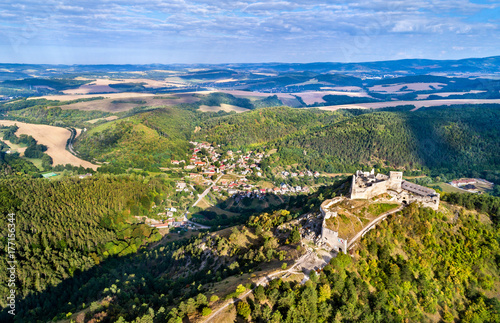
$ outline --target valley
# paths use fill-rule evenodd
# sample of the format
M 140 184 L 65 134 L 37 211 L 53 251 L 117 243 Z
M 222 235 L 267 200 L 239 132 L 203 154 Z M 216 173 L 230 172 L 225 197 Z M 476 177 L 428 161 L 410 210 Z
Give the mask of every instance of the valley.
M 421 321 L 496 321 L 500 314 L 500 286 L 498 234 L 500 203 L 500 86 L 497 56 L 476 61 L 435 61 L 432 70 L 428 62 L 408 61 L 349 64 L 232 64 L 188 66 L 109 65 L 95 66 L 5 66 L 0 92 L 0 211 L 16 215 L 17 262 L 17 322 L 218 322 Z M 8 304 L 2 300 L 1 322 L 8 319 Z M 5 263 L 1 281 L 8 281 Z M 0 243 L 9 243 L 4 234 Z M 9 287 L 0 283 L 3 293 Z

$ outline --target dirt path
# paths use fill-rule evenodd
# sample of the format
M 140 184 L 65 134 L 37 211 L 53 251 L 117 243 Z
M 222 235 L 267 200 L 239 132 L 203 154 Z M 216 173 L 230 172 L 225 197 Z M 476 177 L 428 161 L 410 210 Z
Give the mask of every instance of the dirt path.
M 208 323 L 215 319 L 217 315 L 227 308 L 229 305 L 237 303 L 241 301 L 250 294 L 252 293 L 257 286 L 261 285 L 265 286 L 275 277 L 280 275 L 293 274 L 291 273 L 297 274 L 301 274 L 298 272 L 292 270 L 296 267 L 304 262 L 310 254 L 310 251 L 297 259 L 294 265 L 288 269 L 271 274 L 261 278 L 256 283 L 254 288 L 245 292 L 245 293 L 227 302 L 221 307 L 216 311 L 214 312 L 207 318 L 202 322 Z

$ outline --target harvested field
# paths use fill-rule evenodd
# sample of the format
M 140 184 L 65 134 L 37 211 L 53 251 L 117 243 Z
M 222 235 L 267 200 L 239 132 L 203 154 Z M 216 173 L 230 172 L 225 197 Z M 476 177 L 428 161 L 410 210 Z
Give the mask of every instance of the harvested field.
M 171 106 L 184 103 L 193 103 L 200 100 L 191 94 L 178 94 L 174 97 L 150 95 L 144 96 L 138 96 L 122 98 L 112 98 L 100 100 L 80 102 L 61 106 L 62 109 L 73 109 L 87 111 L 92 110 L 96 110 L 114 113 L 116 113 L 130 110 L 136 107 L 147 106 Z
M 464 92 L 444 92 L 438 93 L 422 94 L 418 94 L 417 96 L 417 100 L 426 99 L 430 96 L 433 95 L 439 96 L 442 97 L 447 97 L 453 95 L 461 95 L 470 94 L 483 93 L 487 91 L 474 90 L 470 90 L 472 91 Z
M 316 108 L 328 111 L 333 111 L 341 109 L 376 109 L 388 107 L 392 107 L 404 105 L 414 105 L 415 109 L 411 110 L 414 111 L 420 108 L 425 107 L 448 105 L 475 104 L 500 104 L 500 99 L 445 99 L 441 100 L 409 101 L 394 101 L 386 102 L 364 103 L 344 105 L 326 106 Z
M 86 121 L 85 122 L 93 124 L 101 120 L 105 120 L 110 121 L 118 119 L 118 116 L 108 116 L 110 117 L 103 118 L 99 118 Z
M 120 92 L 120 91 L 109 86 L 111 84 L 139 83 L 144 83 L 144 88 L 161 88 L 171 86 L 181 86 L 181 84 L 172 85 L 171 82 L 162 81 L 143 78 L 134 78 L 130 79 L 98 79 L 90 83 L 81 86 L 75 89 L 71 89 L 63 91 L 63 93 L 68 94 L 86 94 L 108 92 L 114 93 L 115 92 Z M 182 84 L 183 87 L 186 84 Z
M 332 87 L 323 87 L 320 89 L 325 90 L 330 90 L 346 92 L 361 92 L 365 91 L 360 87 L 354 86 L 336 86 Z
M 81 99 L 85 99 L 99 97 L 114 99 L 123 99 L 134 98 L 151 97 L 156 96 L 155 94 L 147 93 L 124 92 L 122 93 L 117 93 L 95 94 L 79 94 L 57 95 L 49 95 L 37 97 L 31 97 L 27 99 L 41 99 L 43 98 L 49 100 L 64 101 L 68 101 Z
M 65 149 L 66 143 L 70 136 L 70 131 L 64 128 L 46 125 L 32 124 L 7 120 L 0 120 L 0 124 L 3 125 L 10 126 L 16 124 L 19 128 L 15 135 L 25 134 L 33 136 L 38 142 L 40 144 L 46 145 L 48 148 L 46 153 L 52 157 L 54 166 L 60 164 L 64 165 L 68 163 L 77 166 L 82 166 L 86 168 L 90 168 L 97 169 L 98 166 L 75 156 Z
M 429 91 L 435 89 L 440 89 L 446 85 L 442 83 L 403 83 L 399 84 L 381 85 L 376 85 L 369 88 L 369 90 L 374 92 L 395 93 L 405 93 L 413 91 Z
M 344 95 L 354 97 L 372 97 L 367 94 L 368 93 L 362 92 L 351 92 L 331 91 L 312 91 L 310 92 L 294 93 L 294 95 L 301 97 L 304 102 L 308 105 L 310 105 L 316 103 L 324 103 L 323 97 L 327 95 Z
M 79 87 L 75 89 L 70 89 L 62 91 L 63 93 L 68 94 L 88 94 L 92 93 L 113 92 L 119 92 L 119 91 L 110 87 L 109 84 L 119 83 L 121 82 L 115 82 L 108 79 L 97 79 L 97 80 L 87 84 L 82 85 Z
M 234 111 L 238 113 L 249 111 L 249 109 L 227 104 L 222 104 L 219 106 L 211 106 L 201 105 L 199 109 L 200 111 L 205 112 L 217 112 L 223 110 L 221 111 L 229 112 Z

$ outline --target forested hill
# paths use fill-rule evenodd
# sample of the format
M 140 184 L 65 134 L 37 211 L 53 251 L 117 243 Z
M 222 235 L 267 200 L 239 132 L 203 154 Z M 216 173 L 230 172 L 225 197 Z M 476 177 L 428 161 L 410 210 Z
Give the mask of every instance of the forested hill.
M 126 167 L 138 167 L 148 169 L 164 165 L 171 159 L 184 159 L 188 153 L 190 147 L 189 140 L 195 129 L 197 123 L 202 114 L 171 107 L 166 107 L 97 126 L 80 137 L 75 143 L 75 147 L 82 157 L 89 160 L 96 160 L 100 162 L 111 162 L 112 165 Z
M 326 112 L 313 109 L 309 110 L 297 109 L 286 107 L 275 107 L 262 109 L 240 114 L 235 114 L 206 120 L 200 125 L 201 129 L 194 138 L 203 139 L 225 145 L 230 148 L 239 148 L 247 145 L 262 144 L 272 142 L 292 134 L 303 134 L 308 132 L 312 129 L 334 123 L 336 121 L 352 116 L 352 112 Z
M 271 156 L 271 162 L 286 165 L 299 162 L 304 163 L 315 169 L 322 169 L 334 172 L 350 171 L 361 165 L 385 165 L 410 170 L 425 167 L 433 169 L 451 169 L 459 171 L 474 170 L 499 170 L 500 163 L 500 105 L 485 105 L 465 106 L 447 106 L 427 108 L 411 111 L 407 108 L 394 109 L 390 111 L 364 110 L 328 113 L 309 110 L 291 110 L 284 108 L 265 111 L 259 110 L 245 114 L 229 116 L 210 120 L 203 124 L 199 137 L 237 147 L 258 143 L 265 143 L 267 147 L 278 149 L 278 153 Z
M 157 231 L 143 224 L 132 224 L 137 222 L 131 215 L 141 215 L 149 209 L 156 196 L 161 196 L 163 184 L 155 179 L 145 181 L 141 178 L 101 176 L 94 178 L 48 181 L 43 179 L 13 178 L 0 180 L 0 223 L 5 229 L 8 223 L 15 223 L 15 259 L 17 263 L 17 297 L 19 301 L 30 294 L 43 291 L 51 286 L 57 285 L 79 272 L 89 270 L 110 256 L 134 253 L 145 243 L 157 240 L 161 237 Z M 7 229 L 1 235 L 1 256 L 7 260 Z M 0 275 L 2 282 L 8 282 L 7 264 L 4 260 L 1 264 Z M 0 287 L 1 292 L 6 296 L 8 288 L 6 283 L 2 283 Z M 9 222 L 8 213 L 13 213 L 13 220 Z M 0 301 L 2 307 L 6 307 L 5 298 Z
M 267 159 L 268 164 L 286 166 L 299 163 L 313 170 L 332 172 L 351 172 L 364 166 L 372 166 L 413 170 L 429 169 L 437 173 L 455 172 L 458 177 L 472 171 L 499 171 L 500 163 L 500 105 L 481 104 L 432 107 L 410 111 L 411 107 L 390 108 L 383 110 L 341 110 L 333 112 L 310 109 L 296 109 L 285 107 L 264 108 L 239 114 L 207 113 L 181 107 L 167 107 L 96 126 L 76 141 L 75 147 L 84 158 L 101 162 L 109 162 L 123 170 L 129 167 L 137 167 L 147 170 L 154 170 L 167 165 L 171 159 L 187 159 L 191 151 L 189 140 L 205 141 L 222 145 L 222 149 L 253 149 L 258 147 L 265 151 L 278 150 Z
M 274 279 L 267 287 L 260 286 L 255 289 L 254 299 L 247 299 L 237 305 L 238 316 L 254 322 L 425 322 L 498 322 L 500 318 L 500 303 L 498 299 L 499 281 L 498 261 L 500 254 L 498 244 L 499 234 L 484 217 L 472 212 L 451 207 L 442 213 L 412 205 L 382 223 L 363 238 L 357 247 L 354 257 L 342 254 L 332 259 L 318 277 L 313 270 L 309 280 L 304 285 Z

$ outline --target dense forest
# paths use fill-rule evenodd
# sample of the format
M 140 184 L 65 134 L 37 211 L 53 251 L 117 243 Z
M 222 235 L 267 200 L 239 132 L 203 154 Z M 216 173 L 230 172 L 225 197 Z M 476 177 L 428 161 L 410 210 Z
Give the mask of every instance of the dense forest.
M 496 322 L 500 320 L 500 302 L 496 296 L 498 290 L 500 249 L 498 244 L 499 234 L 487 221 L 480 221 L 476 214 L 465 211 L 459 211 L 446 215 L 412 205 L 381 224 L 379 228 L 370 232 L 361 243 L 354 258 L 342 254 L 332 259 L 319 276 L 313 271 L 306 285 L 274 279 L 267 287 L 258 286 L 253 297 L 237 305 L 238 315 L 253 322 L 398 322 L 406 320 L 424 322 L 440 321 L 452 322 L 457 319 L 467 322 Z
M 300 163 L 310 168 L 334 172 L 350 172 L 365 165 L 384 167 L 402 168 L 406 170 L 429 169 L 436 173 L 454 172 L 458 175 L 482 170 L 499 171 L 500 144 L 497 139 L 500 135 L 500 105 L 485 105 L 478 106 L 453 106 L 425 108 L 413 111 L 403 107 L 380 112 L 368 110 L 355 110 L 332 112 L 278 108 L 259 110 L 244 114 L 227 116 L 208 120 L 202 125 L 197 137 L 224 144 L 231 148 L 239 148 L 247 146 L 265 145 L 269 149 L 277 149 L 278 153 L 271 156 L 267 164 L 280 165 L 288 165 Z
M 14 177 L 0 180 L 0 210 L 1 214 L 13 213 L 15 218 L 16 250 L 18 289 L 19 297 L 22 298 L 56 285 L 80 272 L 88 270 L 110 256 L 134 253 L 145 243 L 155 241 L 161 238 L 156 231 L 145 225 L 135 225 L 137 221 L 130 215 L 143 215 L 142 210 L 149 209 L 156 197 L 161 196 L 163 183 L 153 179 L 144 182 L 141 178 L 100 176 L 96 178 L 74 179 L 55 181 Z M 6 258 L 7 230 L 3 230 L 0 242 L 2 255 Z M 3 261 L 1 273 L 3 281 L 7 281 L 7 264 Z M 7 229 L 7 217 L 3 216 L 0 222 Z M 7 286 L 1 285 L 2 293 L 6 293 Z M 4 299 L 1 306 L 5 306 Z
M 22 210 L 29 210 L 22 198 L 22 188 L 15 186 L 12 191 L 2 188 L 3 213 L 11 212 L 15 207 L 19 238 L 30 242 L 20 252 L 24 267 L 44 274 L 39 276 L 21 272 L 22 281 L 28 281 L 32 284 L 25 287 L 26 296 L 19 304 L 21 310 L 16 318 L 21 321 L 46 320 L 68 318 L 81 310 L 87 320 L 98 319 L 104 322 L 179 322 L 209 315 L 213 308 L 253 287 L 244 283 L 231 291 L 224 287 L 227 278 L 257 271 L 266 263 L 283 269 L 301 254 L 296 245 L 300 238 L 298 227 L 287 224 L 294 217 L 287 211 L 283 210 L 251 217 L 244 226 L 235 227 L 216 233 L 202 233 L 186 241 L 159 243 L 122 257 L 104 257 L 103 241 L 121 238 L 116 226 L 125 225 L 122 221 L 111 222 L 116 228 L 95 226 L 95 220 L 78 220 L 81 213 L 73 219 L 72 229 L 60 229 L 66 220 L 46 218 L 21 225 Z M 498 268 L 500 256 L 498 222 L 492 224 L 486 215 L 452 205 L 444 207 L 442 213 L 412 205 L 383 222 L 360 241 L 353 258 L 342 254 L 332 259 L 319 275 L 313 271 L 304 285 L 294 281 L 273 280 L 265 287 L 257 287 L 252 296 L 236 305 L 237 315 L 255 322 L 298 322 L 357 321 L 389 322 L 407 319 L 414 321 L 499 321 L 500 303 L 495 296 L 499 288 L 500 274 Z M 48 198 L 50 206 L 69 209 L 68 200 L 61 200 L 50 187 L 56 185 L 47 181 L 36 181 L 29 185 L 48 185 L 49 193 L 39 196 Z M 499 198 L 489 197 L 482 203 L 469 204 L 468 209 L 482 209 L 491 214 L 498 212 Z M 79 223 L 83 221 L 89 229 L 81 231 L 93 235 L 83 239 L 71 232 L 77 232 Z M 478 199 L 464 195 L 450 195 L 449 201 Z M 149 240 L 141 228 L 135 242 Z M 106 185 L 123 184 L 122 180 L 106 178 Z M 137 190 L 137 182 L 130 181 L 126 192 Z M 131 225 L 127 230 L 133 234 L 142 227 Z M 31 208 L 44 210 L 42 201 Z M 63 184 L 70 187 L 86 180 Z M 94 193 L 98 193 L 97 184 L 91 185 Z M 116 207 L 125 202 L 113 200 Z M 97 204 L 89 207 L 99 213 Z M 43 255 L 45 261 L 34 262 Z M 73 205 L 78 210 L 78 197 Z M 37 231 L 45 224 L 44 231 Z

